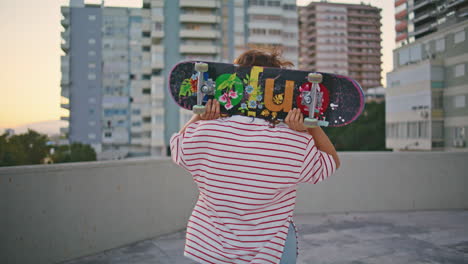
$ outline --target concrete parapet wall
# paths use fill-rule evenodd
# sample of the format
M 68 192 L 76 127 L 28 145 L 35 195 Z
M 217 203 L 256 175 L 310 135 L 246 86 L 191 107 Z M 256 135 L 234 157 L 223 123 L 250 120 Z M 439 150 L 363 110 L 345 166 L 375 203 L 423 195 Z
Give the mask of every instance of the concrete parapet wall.
M 98 252 L 152 237 L 184 229 L 197 196 L 197 190 L 189 174 L 166 159 L 139 159 L 132 160 L 0 168 L 0 263 L 54 263 Z M 342 166 L 330 179 L 316 185 L 300 185 L 296 214 L 308 213 L 385 211 L 402 210 L 427 210 L 468 209 L 468 153 L 429 153 L 351 152 L 340 154 Z

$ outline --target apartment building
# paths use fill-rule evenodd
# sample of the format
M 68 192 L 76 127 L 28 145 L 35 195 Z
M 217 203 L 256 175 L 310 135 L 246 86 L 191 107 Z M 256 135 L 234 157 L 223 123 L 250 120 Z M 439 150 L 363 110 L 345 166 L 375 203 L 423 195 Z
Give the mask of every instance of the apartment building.
M 147 34 L 151 40 L 152 88 L 152 93 L 163 96 L 152 103 L 152 109 L 165 121 L 157 123 L 158 127 L 152 131 L 161 131 L 164 136 L 163 142 L 167 143 L 172 135 L 191 118 L 192 113 L 178 108 L 164 89 L 167 85 L 167 76 L 174 65 L 183 60 L 201 60 L 231 62 L 239 55 L 249 48 L 277 48 L 283 50 L 285 58 L 293 61 L 297 66 L 298 58 L 298 46 L 297 37 L 298 33 L 296 5 L 294 0 L 271 1 L 261 0 L 240 1 L 228 0 L 183 0 L 175 1 L 153 0 L 143 0 L 144 15 L 149 14 L 151 33 Z
M 396 24 L 395 28 L 396 32 L 396 39 L 395 39 L 397 47 L 411 43 L 421 38 L 438 30 L 439 26 L 443 24 L 447 25 L 451 24 L 455 24 L 463 20 L 468 10 L 468 0 L 395 0 L 395 18 Z
M 299 67 L 304 70 L 328 72 L 346 75 L 358 81 L 364 89 L 381 86 L 381 66 L 382 62 L 381 43 L 381 20 L 380 9 L 366 4 L 342 4 L 323 2 L 312 2 L 308 5 L 300 8 L 299 15 L 300 41 Z
M 430 151 L 434 150 L 457 151 L 467 151 L 468 108 L 467 104 L 468 90 L 468 42 L 466 38 L 468 31 L 468 20 L 459 15 L 453 19 L 461 22 L 447 24 L 439 23 L 436 31 L 419 38 L 408 44 L 394 50 L 394 70 L 387 75 L 386 104 L 386 147 L 396 150 L 419 150 Z
M 62 7 L 64 29 L 62 46 L 66 55 L 62 57 L 62 81 L 63 107 L 70 110 L 70 115 L 62 118 L 69 121 L 69 128 L 63 128 L 63 132 L 71 142 L 81 142 L 93 145 L 103 158 L 116 158 L 133 156 L 164 155 L 168 154 L 168 143 L 171 135 L 191 118 L 192 113 L 181 109 L 175 105 L 166 90 L 168 76 L 173 66 L 183 60 L 200 60 L 229 62 L 249 48 L 277 48 L 283 50 L 285 58 L 298 65 L 298 40 L 297 12 L 294 0 L 245 1 L 223 0 L 144 0 L 142 8 L 119 8 L 85 4 L 83 0 L 72 0 L 69 7 Z
M 78 142 L 92 145 L 98 154 L 98 159 L 112 159 L 136 156 L 146 156 L 156 152 L 162 153 L 164 145 L 162 141 L 157 142 L 157 137 L 152 137 L 153 127 L 151 121 L 152 111 L 151 83 L 152 69 L 149 49 L 150 45 L 143 40 L 144 20 L 142 14 L 143 10 L 139 8 L 117 8 L 86 4 L 82 1 L 72 1 L 69 7 L 62 7 L 62 24 L 64 28 L 62 35 L 62 48 L 65 54 L 62 58 L 62 107 L 69 110 L 69 115 L 62 117 L 70 123 L 67 128 L 61 130 L 71 143 Z M 157 146 L 151 146 L 152 140 L 161 145 Z

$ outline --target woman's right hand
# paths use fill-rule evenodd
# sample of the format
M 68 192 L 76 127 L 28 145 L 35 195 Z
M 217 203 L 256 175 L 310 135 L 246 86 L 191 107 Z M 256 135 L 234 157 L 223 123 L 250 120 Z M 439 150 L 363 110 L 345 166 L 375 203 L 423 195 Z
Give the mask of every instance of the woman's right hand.
M 307 132 L 307 128 L 304 124 L 304 120 L 302 112 L 297 108 L 293 108 L 295 109 L 290 110 L 287 115 L 284 121 L 289 127 L 291 129 L 300 132 Z

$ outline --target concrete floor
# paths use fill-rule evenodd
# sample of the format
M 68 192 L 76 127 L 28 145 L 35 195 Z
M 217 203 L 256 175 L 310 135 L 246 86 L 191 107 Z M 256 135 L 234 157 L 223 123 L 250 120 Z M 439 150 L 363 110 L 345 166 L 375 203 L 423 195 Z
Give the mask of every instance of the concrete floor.
M 299 249 L 298 263 L 331 264 L 347 263 L 354 264 L 365 264 L 369 263 L 387 264 L 410 263 L 414 264 L 431 263 L 468 263 L 468 211 L 426 211 L 420 212 L 362 213 L 345 214 L 299 215 L 294 218 L 298 229 Z M 183 256 L 184 238 L 184 231 L 175 233 L 144 241 L 98 254 L 66 262 L 64 264 L 77 264 L 134 263 L 139 264 L 154 263 L 188 264 L 193 262 Z

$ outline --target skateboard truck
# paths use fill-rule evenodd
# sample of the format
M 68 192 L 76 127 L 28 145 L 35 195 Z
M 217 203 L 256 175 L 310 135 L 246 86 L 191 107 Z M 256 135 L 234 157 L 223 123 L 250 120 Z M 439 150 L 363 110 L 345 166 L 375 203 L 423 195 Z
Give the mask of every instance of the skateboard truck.
M 308 73 L 308 81 L 312 83 L 311 91 L 302 92 L 302 104 L 308 107 L 309 111 L 309 117 L 304 119 L 304 125 L 310 128 L 317 127 L 321 122 L 317 120 L 314 116 L 315 113 L 319 111 L 317 109 L 318 101 L 320 100 L 319 96 L 320 88 L 319 83 L 321 83 L 323 78 L 321 74 L 317 73 Z
M 193 110 L 194 114 L 204 114 L 206 110 L 205 106 L 203 104 L 203 99 L 205 95 L 209 95 L 214 93 L 214 90 L 215 84 L 211 79 L 205 80 L 204 77 L 204 73 L 208 71 L 208 64 L 206 63 L 195 63 L 195 71 L 197 71 L 197 80 L 198 78 L 197 85 L 197 104 L 193 106 Z

